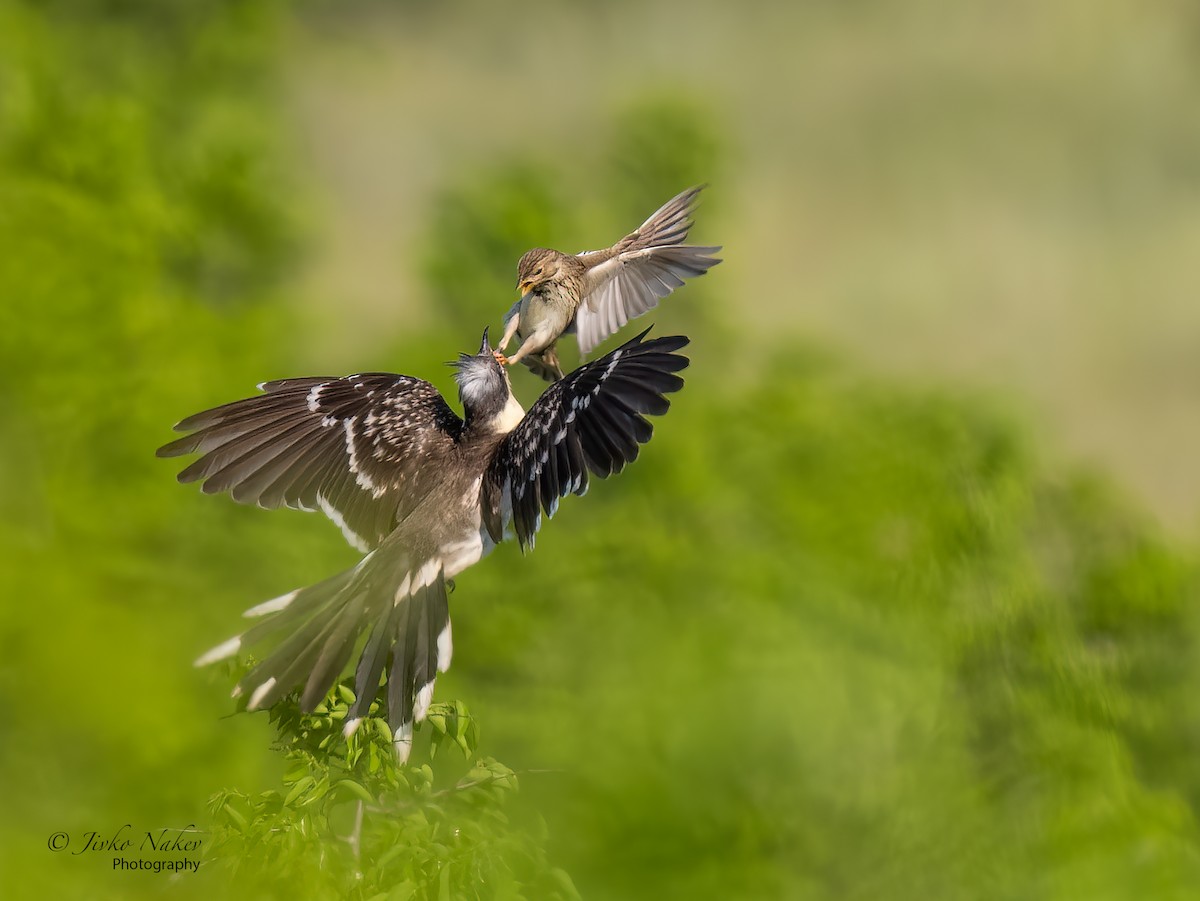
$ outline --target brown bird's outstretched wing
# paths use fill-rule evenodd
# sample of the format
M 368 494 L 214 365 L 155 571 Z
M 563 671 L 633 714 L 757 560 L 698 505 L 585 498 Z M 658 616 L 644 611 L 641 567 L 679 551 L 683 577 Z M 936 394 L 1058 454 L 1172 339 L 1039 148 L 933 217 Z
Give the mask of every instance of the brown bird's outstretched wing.
M 438 471 L 437 464 L 457 442 L 464 424 L 430 383 L 413 377 L 385 373 L 366 373 L 338 378 L 296 378 L 262 383 L 264 394 L 220 406 L 184 419 L 174 428 L 193 433 L 157 449 L 157 456 L 170 457 L 199 452 L 202 456 L 178 474 L 181 482 L 203 481 L 204 493 L 228 491 L 234 500 L 267 508 L 286 506 L 311 511 L 320 509 L 341 528 L 348 542 L 364 552 L 378 546 L 428 490 Z
M 588 267 L 584 280 L 583 296 L 575 320 L 581 352 L 586 354 L 632 319 L 655 307 L 661 299 L 683 284 L 685 279 L 700 275 L 721 261 L 713 256 L 721 246 L 698 246 L 683 244 L 692 225 L 691 216 L 703 185 L 684 191 L 663 205 L 636 230 L 608 249 L 581 253 L 578 258 Z
M 521 548 L 532 546 L 543 514 L 553 516 L 560 499 L 571 493 L 582 495 L 588 489 L 588 471 L 602 479 L 638 458 L 639 446 L 650 440 L 653 430 L 645 415 L 662 415 L 671 405 L 665 395 L 681 390 L 684 380 L 675 374 L 689 365 L 687 357 L 674 353 L 688 344 L 686 337 L 665 337 L 643 342 L 647 330 L 612 352 L 577 369 L 547 389 L 500 445 L 485 475 L 481 489 L 482 520 L 493 541 L 499 542 L 509 513 Z

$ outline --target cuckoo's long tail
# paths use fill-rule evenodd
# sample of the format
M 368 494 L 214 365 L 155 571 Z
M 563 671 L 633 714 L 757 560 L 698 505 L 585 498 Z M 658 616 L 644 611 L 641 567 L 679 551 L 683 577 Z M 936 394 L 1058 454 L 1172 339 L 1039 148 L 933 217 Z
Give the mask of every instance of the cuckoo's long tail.
M 348 714 L 345 730 L 349 736 L 368 713 L 386 669 L 388 715 L 398 756 L 405 762 L 411 749 L 413 724 L 424 719 L 430 706 L 436 674 L 447 670 L 453 652 L 444 572 L 438 559 L 414 565 L 407 559 L 388 559 L 386 547 L 368 555 L 355 567 L 312 586 L 295 591 L 249 609 L 245 615 L 261 621 L 200 657 L 195 664 L 204 665 L 226 658 L 276 635 L 277 642 L 267 656 L 242 678 L 233 693 L 248 696 L 248 710 L 267 708 L 299 688 L 301 709 L 311 713 L 337 679 L 357 648 L 361 648 L 354 684 L 356 699 Z

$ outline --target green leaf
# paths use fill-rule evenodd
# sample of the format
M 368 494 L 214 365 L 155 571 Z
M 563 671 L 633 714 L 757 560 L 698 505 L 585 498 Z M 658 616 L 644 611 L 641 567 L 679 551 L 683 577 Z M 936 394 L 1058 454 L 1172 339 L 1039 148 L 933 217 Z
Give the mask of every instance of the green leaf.
M 233 820 L 236 826 L 243 831 L 247 830 L 248 824 L 247 819 L 239 812 L 236 810 L 231 802 L 227 802 L 223 808 L 226 815 Z
M 353 797 L 368 803 L 376 803 L 376 798 L 362 784 L 350 779 L 344 779 L 334 786 L 334 790 L 341 790 L 345 793 Z
M 290 806 L 302 795 L 315 785 L 316 779 L 310 775 L 297 780 L 283 802 L 284 806 Z
M 387 901 L 410 901 L 418 896 L 420 890 L 418 885 L 408 880 L 397 884 L 387 893 L 386 897 Z
M 386 720 L 382 718 L 374 718 L 370 721 L 377 735 L 386 742 L 391 743 L 393 739 L 393 734 Z

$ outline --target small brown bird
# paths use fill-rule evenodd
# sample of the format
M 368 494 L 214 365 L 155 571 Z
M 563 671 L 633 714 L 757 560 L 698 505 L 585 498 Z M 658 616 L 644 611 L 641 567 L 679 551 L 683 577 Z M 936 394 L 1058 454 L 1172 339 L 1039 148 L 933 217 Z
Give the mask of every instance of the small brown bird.
M 511 358 L 496 354 L 502 364 L 521 362 L 550 382 L 564 377 L 554 348 L 561 334 L 576 332 L 580 352 L 585 355 L 631 320 L 658 305 L 659 300 L 683 284 L 686 278 L 701 275 L 722 260 L 711 256 L 722 247 L 683 244 L 693 223 L 690 218 L 703 184 L 678 194 L 650 216 L 639 228 L 609 248 L 572 255 L 546 248 L 531 249 L 519 260 L 517 288 L 522 296 L 505 317 L 505 331 L 498 350 L 503 351 L 516 334 L 523 340 Z

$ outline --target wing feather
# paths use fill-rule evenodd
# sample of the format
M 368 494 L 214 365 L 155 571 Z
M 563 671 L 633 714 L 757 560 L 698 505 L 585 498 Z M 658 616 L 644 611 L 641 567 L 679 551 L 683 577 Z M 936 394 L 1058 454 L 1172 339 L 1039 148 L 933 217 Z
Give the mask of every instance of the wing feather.
M 670 406 L 664 394 L 680 390 L 683 380 L 674 374 L 689 365 L 687 358 L 675 353 L 688 343 L 685 337 L 669 337 L 645 341 L 645 331 L 616 350 L 580 368 L 548 388 L 499 447 L 482 483 L 482 507 L 493 521 L 500 510 L 511 509 L 512 526 L 523 549 L 532 545 L 543 514 L 553 516 L 560 499 L 570 493 L 583 494 L 587 489 L 589 472 L 601 478 L 619 471 L 638 456 L 639 446 L 649 440 L 653 430 L 645 415 L 659 415 Z M 495 522 L 487 527 L 495 536 Z
M 636 230 L 608 249 L 583 253 L 578 258 L 587 266 L 581 303 L 575 319 L 581 353 L 586 354 L 633 319 L 656 307 L 660 300 L 684 284 L 686 279 L 701 275 L 722 261 L 714 256 L 721 248 L 717 246 L 701 246 L 684 244 L 693 223 L 691 217 L 703 185 L 684 191 L 663 205 Z
M 431 482 L 420 474 L 437 464 L 457 443 L 464 425 L 432 385 L 419 379 L 386 373 L 367 373 L 338 378 L 311 377 L 264 382 L 262 395 L 228 403 L 186 418 L 175 429 L 192 433 L 160 447 L 157 455 L 171 457 L 200 452 L 201 456 L 179 474 L 180 482 L 201 481 L 205 493 L 228 491 L 235 501 L 270 508 L 286 506 L 307 510 L 321 509 L 342 528 L 351 544 L 368 549 L 377 546 L 423 495 Z

